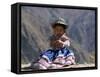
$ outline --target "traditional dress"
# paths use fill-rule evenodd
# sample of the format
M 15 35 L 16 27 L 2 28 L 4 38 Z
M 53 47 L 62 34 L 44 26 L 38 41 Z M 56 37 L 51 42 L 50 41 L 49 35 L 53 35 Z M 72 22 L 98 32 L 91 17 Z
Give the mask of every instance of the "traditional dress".
M 45 60 L 46 60 L 46 62 L 52 64 L 53 63 L 57 64 L 68 65 L 75 64 L 75 57 L 73 51 L 68 48 L 70 45 L 70 39 L 66 39 L 66 41 L 65 41 L 63 46 L 59 48 L 53 48 L 52 46 L 52 49 L 49 49 L 45 51 L 42 53 L 41 52 L 40 58 L 44 59 Z M 50 37 L 50 41 L 58 39 L 58 38 L 53 35 L 54 36 Z M 44 61 L 40 61 L 42 60 L 38 61 L 45 66 L 47 66 L 43 63 Z M 60 38 L 59 40 L 61 40 Z

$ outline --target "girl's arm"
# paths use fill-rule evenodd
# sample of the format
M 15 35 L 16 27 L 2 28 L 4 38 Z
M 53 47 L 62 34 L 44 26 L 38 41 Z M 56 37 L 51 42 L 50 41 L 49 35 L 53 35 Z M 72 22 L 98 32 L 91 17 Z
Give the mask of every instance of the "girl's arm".
M 58 48 L 63 46 L 63 42 L 62 44 L 59 40 L 54 40 L 50 42 L 50 46 L 54 48 Z
M 59 40 L 60 43 L 64 45 L 62 46 L 68 46 L 69 48 L 70 44 L 70 40 L 67 40 L 63 42 L 64 41 Z
M 53 47 L 55 46 L 55 41 L 54 40 L 50 40 L 50 46 Z
M 67 40 L 63 43 L 64 45 L 69 47 L 70 45 L 70 40 Z
M 70 39 L 65 35 L 64 34 L 61 38 L 61 40 L 58 40 L 65 46 L 70 46 Z

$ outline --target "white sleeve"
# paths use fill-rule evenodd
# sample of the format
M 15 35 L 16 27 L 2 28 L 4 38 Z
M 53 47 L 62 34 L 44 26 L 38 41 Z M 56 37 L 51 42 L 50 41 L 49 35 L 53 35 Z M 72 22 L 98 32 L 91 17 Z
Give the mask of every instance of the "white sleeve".
M 64 43 L 64 46 L 70 46 L 70 40 L 66 40 Z

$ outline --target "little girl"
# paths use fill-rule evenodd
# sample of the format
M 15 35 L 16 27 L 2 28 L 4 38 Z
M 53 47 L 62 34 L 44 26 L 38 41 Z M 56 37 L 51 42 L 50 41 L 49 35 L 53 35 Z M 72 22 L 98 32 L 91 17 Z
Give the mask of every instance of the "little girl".
M 50 38 L 50 43 L 51 49 L 48 50 L 42 53 L 41 52 L 40 59 L 38 62 L 39 69 L 49 69 L 54 67 L 53 64 L 58 64 L 62 67 L 68 65 L 70 65 L 75 64 L 75 60 L 74 53 L 70 50 L 68 49 L 70 45 L 70 40 L 68 36 L 66 35 L 65 31 L 68 27 L 68 25 L 66 24 L 64 19 L 60 18 L 59 20 L 55 22 L 52 26 L 53 32 L 53 34 Z

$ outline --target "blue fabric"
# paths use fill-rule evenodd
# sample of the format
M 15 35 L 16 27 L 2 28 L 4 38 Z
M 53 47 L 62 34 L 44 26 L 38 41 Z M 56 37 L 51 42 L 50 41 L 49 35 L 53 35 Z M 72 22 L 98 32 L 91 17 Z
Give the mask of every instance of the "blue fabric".
M 64 55 L 62 56 L 66 57 L 70 55 L 73 55 L 74 57 L 74 52 L 73 54 L 72 50 L 70 50 L 65 47 L 63 48 L 62 48 L 58 50 L 49 49 L 49 50 L 43 52 L 43 54 L 42 52 L 40 56 L 42 57 L 45 56 L 50 60 L 48 61 L 53 61 L 54 59 L 60 55 Z

